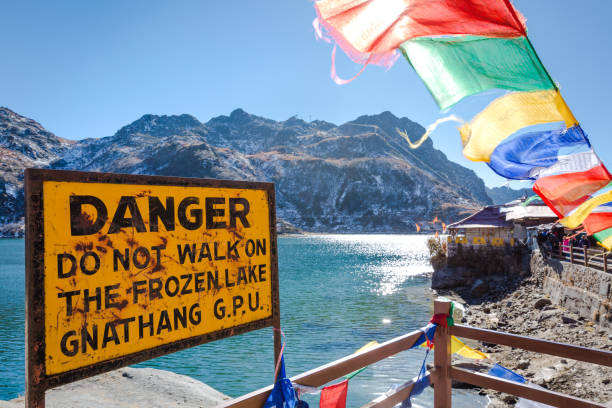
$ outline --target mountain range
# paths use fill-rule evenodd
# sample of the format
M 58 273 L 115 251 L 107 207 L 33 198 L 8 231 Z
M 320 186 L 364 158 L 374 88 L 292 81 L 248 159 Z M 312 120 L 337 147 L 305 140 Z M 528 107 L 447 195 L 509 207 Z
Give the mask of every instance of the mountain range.
M 533 190 L 529 188 L 514 189 L 507 186 L 501 186 L 492 188 L 486 187 L 487 193 L 492 200 L 494 204 L 504 204 L 521 197 L 524 198 L 529 197 L 535 194 Z
M 0 109 L 0 235 L 19 236 L 23 231 L 24 194 L 23 189 L 23 169 L 31 167 L 122 173 L 246 180 L 272 181 L 276 187 L 278 226 L 280 231 L 345 232 L 415 232 L 415 223 L 425 224 L 435 217 L 449 222 L 492 202 L 483 182 L 474 172 L 451 161 L 428 140 L 418 150 L 412 150 L 397 130 L 403 130 L 413 139 L 419 138 L 425 130 L 422 126 L 406 118 L 399 118 L 388 112 L 360 117 L 339 126 L 325 121 L 305 121 L 295 116 L 281 122 L 253 115 L 239 109 L 203 123 L 188 114 L 172 116 L 146 115 L 119 130 L 112 136 L 71 141 L 58 137 L 33 120 L 22 116 L 7 108 Z

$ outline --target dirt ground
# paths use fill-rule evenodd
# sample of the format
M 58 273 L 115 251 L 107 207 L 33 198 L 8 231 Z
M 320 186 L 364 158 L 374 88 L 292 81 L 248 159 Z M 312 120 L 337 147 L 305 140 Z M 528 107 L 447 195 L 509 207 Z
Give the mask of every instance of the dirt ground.
M 510 292 L 499 288 L 489 292 L 481 298 L 472 298 L 469 294 L 450 291 L 437 293 L 466 304 L 466 311 L 462 320 L 462 324 L 588 347 L 607 350 L 612 350 L 612 333 L 597 326 L 553 304 L 541 290 L 534 278 L 528 278 L 521 281 L 511 282 L 503 287 L 512 287 Z M 467 360 L 454 357 L 454 363 L 465 364 L 469 368 L 486 372 L 495 362 L 524 376 L 528 381 L 548 389 L 601 403 L 612 408 L 612 368 L 491 344 L 467 341 L 468 344 L 488 354 L 490 358 L 474 365 L 474 360 Z M 488 394 L 491 400 L 489 408 L 514 407 L 518 398 L 493 391 L 481 390 L 482 393 Z

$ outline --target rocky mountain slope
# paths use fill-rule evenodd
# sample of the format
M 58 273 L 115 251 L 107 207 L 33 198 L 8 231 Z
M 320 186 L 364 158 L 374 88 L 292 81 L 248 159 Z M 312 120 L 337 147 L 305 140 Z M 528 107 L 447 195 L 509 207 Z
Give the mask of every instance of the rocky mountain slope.
M 0 107 L 0 236 L 23 236 L 24 199 L 23 192 L 23 169 L 30 167 L 46 167 L 51 162 L 56 160 L 68 151 L 73 142 L 62 139 L 47 131 L 37 122 L 22 116 L 5 107 Z
M 492 188 L 486 187 L 486 191 L 488 195 L 492 200 L 494 204 L 504 204 L 519 198 L 524 197 L 529 197 L 535 194 L 535 193 L 531 188 L 513 189 L 507 186 L 502 186 L 500 187 L 494 187 Z
M 278 215 L 283 225 L 316 232 L 414 232 L 414 223 L 438 217 L 444 220 L 454 220 L 476 207 L 491 203 L 483 182 L 474 172 L 450 161 L 428 141 L 419 150 L 412 150 L 396 130 L 402 129 L 415 139 L 425 131 L 422 127 L 406 118 L 398 118 L 389 112 L 371 116 L 363 116 L 339 126 L 323 121 L 306 122 L 296 117 L 283 121 L 276 121 L 249 114 L 238 108 L 228 116 L 219 116 L 203 124 L 191 115 L 169 116 L 146 115 L 121 129 L 113 136 L 69 143 L 44 130 L 36 123 L 5 109 L 6 123 L 6 140 L 12 137 L 17 141 L 5 149 L 13 156 L 30 146 L 41 147 L 37 160 L 9 163 L 0 170 L 0 178 L 14 193 L 15 209 L 4 211 L 15 220 L 21 216 L 24 207 L 17 205 L 21 198 L 23 168 L 31 166 L 95 171 L 268 181 L 276 182 Z M 11 122 L 38 125 L 36 134 L 26 133 Z M 45 134 L 45 143 L 36 143 Z

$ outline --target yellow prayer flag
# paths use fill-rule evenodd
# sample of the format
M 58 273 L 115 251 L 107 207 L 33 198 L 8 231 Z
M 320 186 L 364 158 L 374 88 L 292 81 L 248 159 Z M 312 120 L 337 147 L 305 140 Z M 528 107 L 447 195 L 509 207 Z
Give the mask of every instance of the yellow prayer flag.
M 354 354 L 364 351 L 373 347 L 380 344 L 378 342 L 374 340 L 369 342 L 354 352 Z
M 484 359 L 488 358 L 488 355 L 477 350 L 473 349 L 466 345 L 460 340 L 456 336 L 451 336 L 451 354 L 457 354 L 467 358 L 474 359 Z M 427 347 L 425 342 L 420 347 Z
M 460 340 L 454 336 L 451 336 L 451 352 L 462 356 L 467 358 L 474 359 L 484 359 L 488 358 L 488 355 L 477 350 L 473 349 L 466 345 Z
M 456 353 L 460 350 L 466 345 L 457 338 L 455 336 L 451 336 L 451 352 L 452 354 Z
M 605 249 L 608 251 L 611 251 L 612 249 L 612 237 L 609 238 L 601 242 L 597 242 L 596 244 Z
M 610 237 L 599 243 L 599 245 L 603 247 L 607 250 L 609 251 L 612 250 L 612 237 Z
M 570 215 L 559 220 L 565 227 L 572 229 L 578 228 L 590 213 L 596 208 L 601 205 L 612 201 L 612 190 L 607 192 L 599 195 L 589 199 L 576 208 L 572 214 Z
M 538 124 L 564 121 L 568 128 L 576 124 L 576 120 L 557 89 L 533 92 L 514 92 L 498 98 L 492 102 L 469 122 L 459 128 L 463 145 L 463 155 L 471 161 L 490 161 L 490 157 L 495 148 L 505 139 L 515 132 L 525 127 Z

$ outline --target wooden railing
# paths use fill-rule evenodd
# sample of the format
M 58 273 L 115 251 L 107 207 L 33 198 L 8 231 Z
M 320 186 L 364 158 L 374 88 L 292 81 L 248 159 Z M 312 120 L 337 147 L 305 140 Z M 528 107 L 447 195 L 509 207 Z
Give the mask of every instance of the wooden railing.
M 533 388 L 523 384 L 480 373 L 470 371 L 452 366 L 451 353 L 451 335 L 478 340 L 571 359 L 612 367 L 612 352 L 577 346 L 460 325 L 456 325 L 448 328 L 438 327 L 435 334 L 434 369 L 426 373 L 434 387 L 434 408 L 452 408 L 452 398 L 451 385 L 454 380 L 502 392 L 559 407 L 574 408 L 606 408 L 602 404 L 544 389 Z M 335 379 L 412 347 L 421 335 L 423 331 L 415 331 L 395 338 L 368 350 L 345 357 L 291 378 L 292 383 L 314 387 L 319 387 Z M 409 397 L 417 378 L 413 378 L 398 387 L 365 405 L 361 408 L 390 408 Z M 271 385 L 221 404 L 216 408 L 262 407 L 272 389 Z M 450 310 L 450 301 L 437 299 L 434 303 L 434 313 L 448 314 Z
M 398 353 L 411 348 L 422 334 L 422 331 L 414 331 L 358 353 L 353 354 L 298 375 L 291 378 L 292 383 L 313 387 L 319 387 L 329 382 Z M 223 408 L 230 407 L 235 408 L 262 407 L 273 387 L 270 385 L 263 388 L 221 404 L 216 408 Z M 416 380 L 416 378 L 405 383 L 390 393 L 368 404 L 369 408 L 378 408 L 391 407 L 408 398 Z
M 553 250 L 551 256 L 554 258 L 596 269 L 601 270 L 605 272 L 609 271 L 608 259 L 609 254 L 605 251 L 601 249 L 584 247 L 565 246 L 560 243 L 558 250 Z
M 439 332 L 451 339 L 450 335 L 482 341 L 560 357 L 612 367 L 612 352 L 604 350 L 593 349 L 506 333 L 460 325 L 455 325 L 446 330 L 437 329 L 436 336 Z M 603 408 L 602 404 L 544 389 L 533 388 L 527 385 L 499 378 L 454 367 L 450 363 L 450 346 L 446 347 L 444 359 L 437 359 L 439 354 L 435 354 L 434 366 L 439 373 L 448 373 L 448 378 L 485 388 L 491 389 L 513 395 L 559 407 L 576 408 L 598 407 Z M 434 408 L 445 408 L 450 407 L 451 392 L 450 385 L 438 388 L 439 383 L 435 383 L 434 390 Z M 435 306 L 439 313 L 447 313 L 450 309 L 450 301 L 435 300 Z M 439 344 L 436 339 L 436 350 Z

